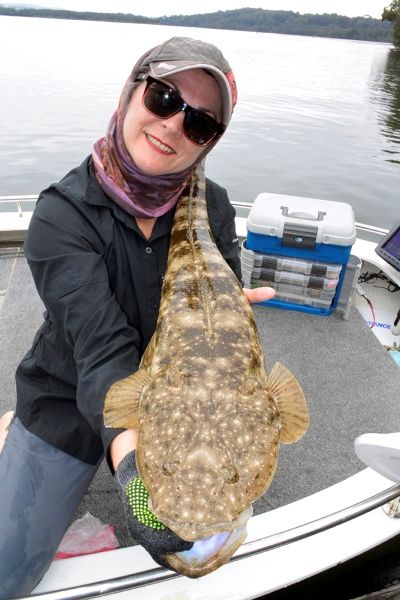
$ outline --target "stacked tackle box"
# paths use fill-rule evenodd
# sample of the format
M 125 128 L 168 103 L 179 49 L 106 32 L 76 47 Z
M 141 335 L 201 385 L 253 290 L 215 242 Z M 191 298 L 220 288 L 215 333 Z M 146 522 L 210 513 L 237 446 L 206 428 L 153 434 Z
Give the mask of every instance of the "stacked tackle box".
M 355 240 L 355 225 L 353 211 L 349 204 L 315 199 L 271 194 L 260 194 L 254 202 L 247 221 L 247 239 L 243 242 L 241 255 L 242 275 L 245 287 L 271 286 L 276 290 L 276 296 L 263 304 L 324 315 L 330 314 L 337 306 L 349 259 L 352 245 Z

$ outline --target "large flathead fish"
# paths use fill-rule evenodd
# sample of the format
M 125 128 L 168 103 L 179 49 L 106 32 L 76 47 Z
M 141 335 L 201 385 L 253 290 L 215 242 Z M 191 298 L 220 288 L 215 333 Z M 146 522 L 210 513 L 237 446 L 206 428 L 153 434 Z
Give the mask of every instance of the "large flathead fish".
M 308 412 L 300 385 L 285 367 L 277 363 L 267 377 L 264 368 L 264 360 L 251 308 L 235 276 L 219 252 L 210 233 L 205 197 L 205 179 L 201 169 L 197 169 L 177 206 L 171 237 L 168 260 L 156 330 L 144 354 L 138 372 L 111 386 L 105 402 L 104 417 L 106 426 L 138 429 L 137 463 L 139 472 L 149 492 L 152 510 L 159 519 L 185 540 L 193 541 L 237 528 L 241 515 L 269 486 L 276 468 L 280 443 L 291 443 L 302 437 L 308 426 Z M 198 576 L 210 571 L 230 557 L 214 557 L 205 567 L 190 569 L 175 561 L 172 565 L 188 576 Z

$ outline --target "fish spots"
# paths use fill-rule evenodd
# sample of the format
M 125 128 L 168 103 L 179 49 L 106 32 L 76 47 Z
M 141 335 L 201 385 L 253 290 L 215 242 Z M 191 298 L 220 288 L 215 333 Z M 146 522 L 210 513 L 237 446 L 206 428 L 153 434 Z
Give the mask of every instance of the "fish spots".
M 153 378 L 141 406 L 138 451 L 139 470 L 149 491 L 158 518 L 187 540 L 205 537 L 234 524 L 237 518 L 266 487 L 275 469 L 280 422 L 274 404 L 263 388 L 265 378 L 263 357 L 252 313 L 236 278 L 215 246 L 209 227 L 203 177 L 192 179 L 191 193 L 180 198 L 176 209 L 156 331 L 146 354 L 146 365 Z
M 225 355 L 221 356 L 217 356 L 215 359 L 215 367 L 219 374 L 223 370 L 227 371 L 230 367 L 230 361 L 228 355 L 223 354 Z

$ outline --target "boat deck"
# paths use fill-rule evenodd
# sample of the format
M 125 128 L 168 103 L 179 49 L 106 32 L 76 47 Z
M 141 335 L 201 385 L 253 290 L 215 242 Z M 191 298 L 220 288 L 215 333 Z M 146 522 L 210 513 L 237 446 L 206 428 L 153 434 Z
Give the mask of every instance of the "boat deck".
M 268 368 L 276 361 L 282 362 L 297 376 L 303 387 L 310 411 L 310 428 L 305 437 L 296 444 L 282 447 L 277 473 L 268 492 L 255 503 L 255 514 L 279 507 L 335 484 L 363 469 L 364 465 L 357 459 L 353 449 L 354 438 L 363 433 L 399 431 L 400 370 L 373 334 L 357 310 L 353 308 L 347 321 L 335 314 L 322 317 L 304 313 L 256 306 L 254 310 Z M 35 332 L 42 321 L 43 307 L 35 289 L 22 251 L 1 249 L 0 254 L 0 294 L 5 291 L 0 297 L 0 414 L 14 407 L 15 401 L 14 371 L 19 361 L 29 348 Z M 121 546 L 131 545 L 113 479 L 107 467 L 103 464 L 82 503 L 76 516 L 82 516 L 86 511 L 114 526 Z

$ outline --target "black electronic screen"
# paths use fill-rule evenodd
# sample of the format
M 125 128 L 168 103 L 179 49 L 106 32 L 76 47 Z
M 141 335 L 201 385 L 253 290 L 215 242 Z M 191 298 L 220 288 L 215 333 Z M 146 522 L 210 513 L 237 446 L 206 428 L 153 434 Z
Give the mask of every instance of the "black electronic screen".
M 377 254 L 398 270 L 400 270 L 400 223 L 398 223 L 389 232 L 378 245 L 375 250 Z

